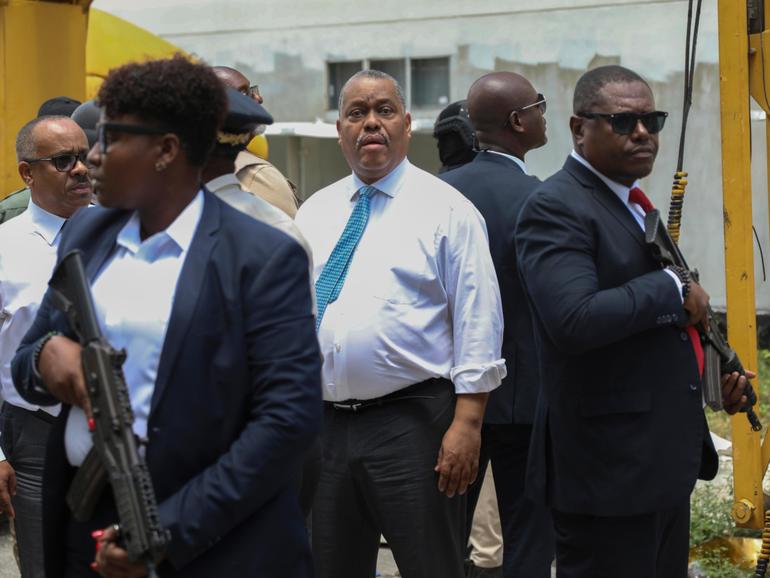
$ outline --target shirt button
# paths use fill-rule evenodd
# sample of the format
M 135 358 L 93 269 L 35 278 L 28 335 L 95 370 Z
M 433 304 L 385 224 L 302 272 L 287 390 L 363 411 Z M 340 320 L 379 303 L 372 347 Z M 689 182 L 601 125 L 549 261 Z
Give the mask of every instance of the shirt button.
M 686 332 L 681 332 L 680 335 L 680 339 L 685 342 L 689 340 L 689 334 Z
M 341 345 L 339 343 L 335 343 L 334 345 L 336 352 L 340 352 L 341 350 Z
M 698 389 L 696 385 L 691 383 L 690 385 L 689 383 L 689 389 L 692 391 L 697 391 L 697 389 Z

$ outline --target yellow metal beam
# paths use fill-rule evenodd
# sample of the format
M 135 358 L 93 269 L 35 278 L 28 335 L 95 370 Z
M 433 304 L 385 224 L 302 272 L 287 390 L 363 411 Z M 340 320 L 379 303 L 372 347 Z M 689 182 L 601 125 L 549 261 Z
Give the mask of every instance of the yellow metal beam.
M 0 199 L 22 186 L 16 171 L 15 135 L 24 123 L 34 118 L 41 103 L 49 98 L 62 95 L 81 100 L 85 97 L 87 18 L 91 0 L 74 0 L 66 2 L 50 2 L 34 0 L 0 0 L 0 102 Z
M 755 370 L 757 366 L 753 241 L 750 233 L 752 225 L 752 203 L 750 161 L 749 56 L 748 22 L 745 3 L 732 0 L 719 0 L 718 4 L 723 196 L 728 335 L 731 342 L 747 369 Z M 740 526 L 758 528 L 762 526 L 764 513 L 762 485 L 762 457 L 759 434 L 751 430 L 744 414 L 732 417 L 734 480 L 734 502 L 733 515 Z

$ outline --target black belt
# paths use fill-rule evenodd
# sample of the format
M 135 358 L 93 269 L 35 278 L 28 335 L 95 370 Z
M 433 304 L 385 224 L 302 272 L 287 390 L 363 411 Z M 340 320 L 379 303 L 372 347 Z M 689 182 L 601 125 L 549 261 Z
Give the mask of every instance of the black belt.
M 444 387 L 451 386 L 451 382 L 442 378 L 434 378 L 409 386 L 405 388 L 381 397 L 363 400 L 355 399 L 350 399 L 337 402 L 325 401 L 324 404 L 336 410 L 355 412 L 362 411 L 369 408 L 381 406 L 393 402 L 412 399 L 435 399 L 436 395 L 430 395 L 433 389 L 440 387 Z

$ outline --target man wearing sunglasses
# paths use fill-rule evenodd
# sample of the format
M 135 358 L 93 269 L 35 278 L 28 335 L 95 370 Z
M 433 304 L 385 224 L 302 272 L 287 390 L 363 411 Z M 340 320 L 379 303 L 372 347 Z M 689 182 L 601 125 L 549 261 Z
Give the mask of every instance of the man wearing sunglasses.
M 9 194 L 0 203 L 0 224 L 17 216 L 26 210 L 28 206 L 30 197 L 30 193 L 29 188 L 25 187 Z M 47 116 L 72 116 L 75 110 L 79 109 L 80 102 L 65 96 L 60 96 L 45 101 L 39 108 L 37 116 L 39 118 Z M 85 131 L 85 127 L 75 119 L 81 126 Z
M 30 121 L 19 132 L 16 142 L 19 174 L 32 194 L 27 210 L 0 228 L 0 387 L 5 401 L 0 412 L 0 509 L 13 518 L 18 545 L 21 574 L 26 578 L 38 578 L 44 576 L 40 546 L 42 538 L 41 491 L 45 446 L 50 424 L 59 411 L 59 406 L 41 408 L 24 401 L 14 387 L 10 373 L 10 362 L 17 348 L 33 321 L 55 264 L 61 229 L 68 218 L 77 210 L 91 202 L 92 190 L 84 161 L 89 148 L 86 135 L 74 121 L 65 116 L 47 116 Z
M 502 353 L 509 371 L 499 388 L 491 392 L 482 427 L 482 454 L 479 471 L 484 473 L 486 461 L 491 461 L 503 534 L 503 578 L 550 578 L 553 555 L 553 531 L 549 513 L 543 506 L 529 501 L 524 494 L 525 472 L 539 383 L 530 316 L 517 271 L 513 232 L 517 217 L 523 204 L 541 181 L 528 173 L 524 160 L 527 153 L 546 144 L 546 100 L 524 76 L 510 72 L 496 72 L 481 77 L 469 89 L 467 105 L 480 151 L 472 162 L 439 176 L 470 199 L 486 220 L 491 252 L 501 292 L 504 320 Z M 468 576 L 492 575 L 473 567 Z M 474 494 L 469 492 L 469 503 L 475 505 Z
M 604 66 L 585 73 L 576 85 L 570 122 L 574 148 L 563 168 L 539 187 L 523 207 L 516 229 L 517 263 L 531 307 L 543 388 L 538 403 L 527 475 L 529 494 L 550 505 L 556 534 L 557 577 L 562 578 L 591 578 L 622 575 L 626 578 L 681 578 L 687 574 L 690 494 L 697 478 L 712 479 L 719 465 L 703 413 L 702 350 L 694 326 L 703 322 L 709 295 L 681 271 L 661 270 L 644 243 L 644 215 L 653 208 L 638 181 L 651 173 L 667 113 L 657 111 L 650 86 L 634 72 L 619 66 Z M 722 376 L 725 408 L 733 414 L 744 402 L 745 378 Z

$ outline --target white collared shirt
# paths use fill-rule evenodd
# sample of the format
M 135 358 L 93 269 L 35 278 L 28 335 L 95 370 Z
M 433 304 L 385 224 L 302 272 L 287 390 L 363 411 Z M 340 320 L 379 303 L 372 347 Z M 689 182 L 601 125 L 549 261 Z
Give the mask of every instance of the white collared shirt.
M 390 174 L 372 185 L 380 191 L 371 196 L 369 221 L 351 262 L 339 299 L 328 305 L 318 334 L 324 359 L 322 378 L 325 401 L 376 398 L 433 377 L 450 378 L 457 393 L 487 392 L 497 387 L 507 372 L 501 354 L 503 320 L 498 284 L 489 250 L 484 219 L 472 204 L 454 188 L 404 160 Z M 316 260 L 314 278 L 320 275 L 358 200 L 357 190 L 364 184 L 354 173 L 314 194 L 300 208 L 296 221 L 312 248 Z
M 639 186 L 639 180 L 636 181 L 629 187 L 610 179 L 598 171 L 584 158 L 573 149 L 570 156 L 577 161 L 602 180 L 607 187 L 620 199 L 632 215 L 643 231 L 645 230 L 645 226 L 644 221 L 646 213 L 642 207 L 636 203 L 630 202 L 629 199 L 631 189 Z M 682 293 L 683 284 L 677 275 L 672 271 L 668 269 L 662 269 L 676 282 L 680 297 Z
M 160 359 L 180 273 L 205 206 L 203 194 L 200 190 L 194 198 L 167 228 L 142 241 L 140 234 L 140 218 L 135 212 L 117 235 L 115 249 L 95 278 L 92 289 L 99 324 L 108 342 L 116 349 L 126 349 L 127 355 L 123 370 L 135 419 L 132 429 L 140 439 L 146 438 L 148 417 Z M 70 465 L 79 466 L 92 446 L 84 412 L 78 407 L 73 407 L 68 417 L 65 434 L 65 447 Z
M 310 246 L 291 217 L 283 211 L 260 197 L 245 191 L 235 174 L 225 174 L 213 179 L 205 184 L 206 188 L 230 206 L 255 219 L 277 229 L 290 236 L 302 246 L 308 257 L 311 294 L 313 305 L 313 313 L 316 314 L 316 306 L 315 289 L 313 281 L 313 258 Z
M 507 153 L 491 150 L 486 150 L 486 152 L 499 155 L 507 158 L 511 160 L 515 163 L 520 167 L 524 174 L 529 175 L 525 162 L 517 157 L 516 157 Z
M 206 188 L 231 206 L 259 221 L 278 229 L 287 234 L 299 243 L 310 257 L 312 257 L 310 247 L 291 217 L 284 212 L 263 199 L 244 190 L 235 174 L 225 174 L 213 179 L 206 184 Z
M 20 396 L 13 384 L 10 366 L 16 350 L 33 322 L 55 265 L 61 229 L 66 219 L 46 211 L 30 200 L 27 210 L 0 226 L 0 391 L 5 402 L 32 411 L 41 409 L 55 416 L 60 412 L 60 405 L 41 407 L 29 403 Z M 0 450 L 0 461 L 5 458 Z

